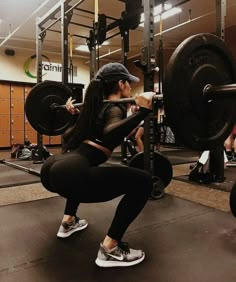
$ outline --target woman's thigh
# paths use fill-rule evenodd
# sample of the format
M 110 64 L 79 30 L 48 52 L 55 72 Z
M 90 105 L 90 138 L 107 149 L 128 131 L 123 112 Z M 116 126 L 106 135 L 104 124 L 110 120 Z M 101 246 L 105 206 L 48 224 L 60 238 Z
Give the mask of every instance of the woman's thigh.
M 150 193 L 152 186 L 152 178 L 150 174 L 146 171 L 134 168 L 128 167 L 122 166 L 124 167 L 93 167 L 89 168 L 88 175 L 88 179 L 87 186 L 82 189 L 78 186 L 78 194 L 81 202 L 101 202 L 108 201 L 122 195 L 130 193 L 135 197 L 136 194 L 142 194 Z
M 93 202 L 103 202 L 108 201 L 125 194 L 132 194 L 135 199 L 135 195 L 140 195 L 142 198 L 142 194 L 150 193 L 152 184 L 152 177 L 148 172 L 138 169 L 124 166 L 104 167 L 101 166 L 97 167 L 89 167 L 86 159 L 80 156 L 72 155 L 63 156 L 59 155 L 60 156 L 54 156 L 49 160 L 46 163 L 42 168 L 41 175 L 42 182 L 49 191 L 55 192 L 66 198 L 74 199 L 80 202 L 88 203 Z

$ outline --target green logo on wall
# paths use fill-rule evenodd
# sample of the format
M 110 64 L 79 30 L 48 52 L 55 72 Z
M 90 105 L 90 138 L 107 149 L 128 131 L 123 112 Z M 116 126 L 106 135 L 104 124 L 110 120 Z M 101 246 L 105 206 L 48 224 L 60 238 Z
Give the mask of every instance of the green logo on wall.
M 37 76 L 31 73 L 31 69 L 33 69 L 34 66 L 35 68 L 35 64 L 36 54 L 32 55 L 31 57 L 27 58 L 23 66 L 25 74 L 29 77 L 32 78 L 37 78 Z M 48 57 L 44 55 L 41 56 L 44 58 L 50 63 L 50 61 Z M 33 68 L 32 65 L 32 63 L 33 64 Z M 43 74 L 44 75 L 47 73 Z M 33 63 L 34 62 L 34 65 Z

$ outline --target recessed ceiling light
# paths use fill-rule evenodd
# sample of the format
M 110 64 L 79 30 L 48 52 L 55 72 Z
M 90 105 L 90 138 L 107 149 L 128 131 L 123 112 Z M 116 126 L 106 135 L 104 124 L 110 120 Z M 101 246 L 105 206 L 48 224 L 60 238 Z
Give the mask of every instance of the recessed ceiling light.
M 79 45 L 79 46 L 75 48 L 75 50 L 83 52 L 90 52 L 87 45 Z
M 79 45 L 79 46 L 75 48 L 75 50 L 83 52 L 90 52 L 87 45 Z M 103 47 L 101 46 L 106 46 L 110 44 L 110 42 L 108 41 L 104 41 L 102 45 L 99 45 L 99 48 Z
M 110 44 L 110 42 L 109 41 L 105 41 L 101 44 L 104 46 L 106 46 Z
M 182 12 L 182 10 L 183 9 L 175 7 L 173 9 L 171 4 L 164 4 L 164 9 L 162 9 L 162 3 L 154 8 L 154 22 L 156 23 L 160 21 L 160 18 L 165 19 L 166 19 L 172 16 Z M 141 14 L 140 26 L 144 27 L 144 13 Z

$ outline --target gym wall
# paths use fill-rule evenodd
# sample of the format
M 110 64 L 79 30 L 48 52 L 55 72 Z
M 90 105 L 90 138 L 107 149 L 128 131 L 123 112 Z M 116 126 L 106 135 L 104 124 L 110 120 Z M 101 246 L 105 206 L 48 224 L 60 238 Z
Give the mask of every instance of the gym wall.
M 0 50 L 0 60 L 1 64 L 0 69 L 0 80 L 2 80 L 28 82 L 37 83 L 36 78 L 31 78 L 24 72 L 27 71 L 34 76 L 36 75 L 36 58 L 31 58 L 36 52 L 27 52 L 19 50 L 16 50 L 14 56 L 9 56 L 5 54 L 5 48 Z M 61 72 L 60 68 L 61 64 L 61 57 L 57 55 L 48 54 L 44 53 L 47 57 L 43 58 L 43 62 L 45 62 L 45 69 L 43 72 L 43 80 L 61 81 Z M 89 80 L 89 64 L 85 64 L 85 62 L 79 59 L 75 58 L 73 60 L 73 64 L 76 69 L 74 72 L 73 82 L 86 84 Z
M 24 107 L 25 100 L 31 89 L 36 83 L 36 78 L 29 77 L 25 72 L 24 65 L 27 59 L 31 57 L 33 53 L 20 51 L 16 50 L 14 56 L 9 56 L 5 54 L 4 49 L 0 49 L 0 63 L 1 61 L 0 70 L 0 148 L 7 148 L 17 143 L 22 144 L 28 139 L 31 143 L 37 143 L 37 133 L 30 125 L 25 116 Z M 78 90 L 83 91 L 83 85 L 86 85 L 89 81 L 89 66 L 82 61 L 75 59 L 73 64 L 77 66 L 77 74 L 74 72 L 73 84 L 77 87 L 76 91 Z M 43 136 L 43 143 L 46 145 L 50 145 L 61 144 L 61 136 Z M 43 80 L 61 81 L 61 72 L 49 71 L 43 76 Z M 50 58 L 50 62 L 60 64 L 60 57 L 48 55 L 47 57 Z M 35 73 L 35 60 L 31 60 L 29 66 L 30 64 L 29 72 L 34 75 Z

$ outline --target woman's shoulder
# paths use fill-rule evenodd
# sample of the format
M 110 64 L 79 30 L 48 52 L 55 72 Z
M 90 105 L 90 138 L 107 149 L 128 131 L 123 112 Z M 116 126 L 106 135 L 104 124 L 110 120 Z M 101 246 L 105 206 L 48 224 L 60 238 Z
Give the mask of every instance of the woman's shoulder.
M 127 111 L 125 107 L 123 107 L 125 106 L 120 104 L 106 103 L 108 104 L 104 104 L 100 113 L 100 117 L 101 115 L 102 117 L 106 115 L 106 116 L 109 115 L 119 115 L 126 116 Z

